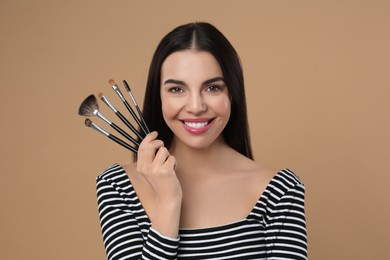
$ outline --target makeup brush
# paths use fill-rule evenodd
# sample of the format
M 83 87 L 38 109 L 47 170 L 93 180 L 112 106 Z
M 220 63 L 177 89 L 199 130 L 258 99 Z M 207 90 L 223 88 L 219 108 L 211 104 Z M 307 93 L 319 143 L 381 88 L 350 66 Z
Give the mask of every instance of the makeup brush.
M 123 114 L 114 107 L 102 93 L 99 93 L 98 95 L 101 100 L 120 118 L 122 122 L 128 126 L 137 136 L 138 137 L 142 140 L 143 140 L 143 138 L 137 130 L 123 115 Z
M 111 79 L 110 78 L 109 83 L 122 101 L 132 116 L 137 123 L 145 134 L 149 134 L 148 133 L 144 128 L 142 124 L 138 118 L 134 111 L 130 106 L 117 85 L 113 79 Z
M 126 80 L 123 80 L 123 83 L 126 89 L 126 90 L 129 94 L 136 109 L 138 113 L 139 117 L 141 120 L 143 124 L 143 125 L 148 133 L 150 133 L 150 131 L 146 123 L 142 113 L 135 99 L 135 98 L 132 93 L 129 85 Z
M 99 112 L 99 108 L 98 103 L 96 97 L 92 94 L 86 98 L 82 103 L 80 106 L 79 111 L 79 115 L 84 116 L 97 116 L 107 123 L 108 124 L 123 136 L 129 140 L 136 145 L 139 146 L 139 143 L 132 137 L 114 123 L 110 121 L 106 118 Z
M 85 119 L 85 124 L 86 126 L 96 130 L 97 131 L 101 133 L 122 146 L 137 154 L 137 149 L 128 144 L 122 140 L 111 134 L 102 129 L 91 121 L 89 118 Z

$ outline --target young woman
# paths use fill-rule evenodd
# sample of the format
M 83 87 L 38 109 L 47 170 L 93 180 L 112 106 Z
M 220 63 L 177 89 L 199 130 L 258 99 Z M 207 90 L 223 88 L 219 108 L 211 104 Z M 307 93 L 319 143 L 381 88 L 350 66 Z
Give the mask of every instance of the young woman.
M 304 204 L 304 185 L 290 169 L 276 171 L 253 161 L 249 138 L 243 75 L 238 55 L 224 35 L 209 23 L 191 23 L 176 28 L 162 39 L 152 59 L 144 101 L 144 116 L 149 127 L 155 131 L 147 135 L 140 145 L 137 157 L 134 162 L 123 166 L 116 164 L 110 167 L 97 177 L 98 206 L 102 232 L 108 259 L 307 259 L 307 246 Z

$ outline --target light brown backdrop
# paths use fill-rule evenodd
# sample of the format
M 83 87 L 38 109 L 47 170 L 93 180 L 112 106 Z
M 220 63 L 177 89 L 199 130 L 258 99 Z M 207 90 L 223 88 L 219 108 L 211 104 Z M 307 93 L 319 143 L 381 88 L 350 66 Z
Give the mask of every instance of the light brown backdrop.
M 1 1 L 0 8 L 1 135 L 0 202 L 0 259 L 105 259 L 97 213 L 95 193 L 95 176 L 111 163 L 128 161 L 131 154 L 82 124 L 84 120 L 76 114 L 81 101 L 89 94 L 105 93 L 119 108 L 121 104 L 108 85 L 108 79 L 129 80 L 141 105 L 149 62 L 159 39 L 176 25 L 194 21 L 209 21 L 222 30 L 238 50 L 244 65 L 252 141 L 256 160 L 277 168 L 290 167 L 298 173 L 307 186 L 307 219 L 309 239 L 309 254 L 311 259 L 390 259 L 389 169 L 390 54 L 390 5 L 387 1 L 125 1 Z M 104 110 L 108 117 L 115 121 L 115 116 Z M 108 129 L 99 119 L 98 123 Z

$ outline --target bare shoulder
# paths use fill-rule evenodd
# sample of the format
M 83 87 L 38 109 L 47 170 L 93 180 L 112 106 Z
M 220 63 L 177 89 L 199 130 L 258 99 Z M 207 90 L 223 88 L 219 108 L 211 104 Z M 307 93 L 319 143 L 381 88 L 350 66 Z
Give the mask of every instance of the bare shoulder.
M 130 179 L 131 180 L 137 177 L 136 174 L 136 169 L 137 165 L 136 162 L 130 162 L 128 163 L 120 166 L 122 166 L 122 167 L 125 171 L 129 177 Z
M 123 165 L 122 166 L 127 174 L 133 186 L 137 193 L 142 193 L 143 190 L 145 185 L 144 183 L 145 181 L 143 177 L 137 172 L 137 163 L 135 162 L 130 162 L 130 163 Z
M 234 174 L 242 175 L 241 177 L 247 178 L 253 181 L 259 180 L 257 183 L 267 183 L 277 174 L 278 170 L 255 161 L 244 156 L 236 152 L 235 152 L 231 159 L 231 162 L 234 167 L 232 167 Z

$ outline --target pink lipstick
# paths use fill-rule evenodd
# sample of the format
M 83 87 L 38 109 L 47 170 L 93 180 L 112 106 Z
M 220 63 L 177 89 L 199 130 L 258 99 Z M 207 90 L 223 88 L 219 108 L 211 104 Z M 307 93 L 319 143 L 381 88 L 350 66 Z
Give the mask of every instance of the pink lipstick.
M 185 130 L 192 134 L 196 135 L 200 135 L 204 133 L 212 126 L 213 122 L 213 118 L 187 118 L 180 120 Z

